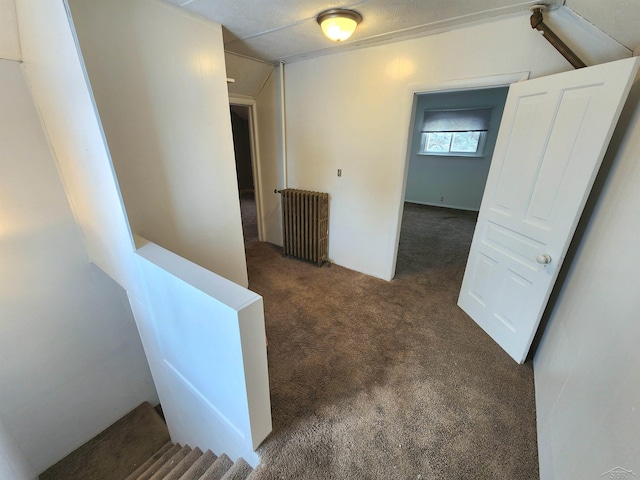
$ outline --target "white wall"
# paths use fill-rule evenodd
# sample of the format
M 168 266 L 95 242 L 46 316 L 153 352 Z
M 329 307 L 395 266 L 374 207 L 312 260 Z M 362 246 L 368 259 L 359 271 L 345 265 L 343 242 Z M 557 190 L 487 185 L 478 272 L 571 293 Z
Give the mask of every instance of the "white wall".
M 157 0 L 126 1 L 71 0 L 69 4 L 93 92 L 133 232 L 243 286 L 248 284 L 244 252 L 226 82 L 226 73 L 222 47 L 221 26 Z
M 290 187 L 324 191 L 330 193 L 330 258 L 340 265 L 384 279 L 392 279 L 400 208 L 403 197 L 403 187 L 413 92 L 444 81 L 527 71 L 534 77 L 566 70 L 571 67 L 541 36 L 530 29 L 527 14 L 431 36 L 287 64 L 287 131 Z M 335 175 L 338 168 L 342 169 L 342 178 Z
M 256 116 L 254 120 L 257 127 L 257 154 L 258 168 L 254 168 L 257 200 L 259 220 L 262 235 L 261 240 L 282 246 L 281 212 L 278 194 L 274 194 L 274 189 L 284 187 L 283 173 L 282 116 L 280 69 L 260 61 L 227 52 L 225 52 L 225 60 L 227 67 L 227 74 L 237 82 L 228 84 L 229 94 L 235 99 L 249 99 L 255 101 Z
M 2 262 L 0 273 L 0 350 L 2 357 L 0 364 L 0 417 L 37 472 L 40 472 L 143 401 L 157 402 L 157 397 L 133 318 L 124 291 L 88 260 L 34 104 L 19 63 L 0 60 L 0 170 L 0 255 Z
M 636 82 L 604 162 L 613 164 L 554 308 L 534 361 L 540 470 L 542 480 L 573 478 L 597 478 L 617 466 L 640 473 L 640 446 L 638 442 L 640 427 L 640 323 L 638 319 L 640 299 L 636 293 L 640 268 L 640 190 L 640 82 Z
M 531 78 L 571 69 L 570 65 L 537 33 L 530 28 L 528 13 L 431 36 L 337 54 L 288 64 L 286 80 L 289 183 L 291 187 L 330 192 L 330 258 L 340 265 L 385 279 L 392 278 L 403 186 L 413 91 L 428 88 L 445 81 L 526 71 L 531 71 Z M 342 178 L 335 175 L 338 168 L 342 169 Z
M 38 108 L 61 174 L 73 212 L 82 233 L 89 259 L 127 290 L 141 291 L 130 255 L 134 248 L 133 239 L 123 208 L 109 155 L 105 145 L 101 127 L 95 111 L 91 92 L 87 85 L 82 64 L 78 54 L 63 1 L 29 0 L 16 0 L 25 74 Z
M 274 190 L 284 188 L 284 178 L 282 138 L 281 74 L 279 69 L 275 69 L 269 77 L 264 86 L 256 97 L 257 119 L 259 130 L 259 144 L 261 171 L 261 202 L 263 217 L 263 231 L 264 241 L 282 246 L 282 222 L 280 204 L 280 195 L 274 193 Z
M 36 474 L 13 437 L 5 428 L 0 417 L 0 478 L 13 478 L 17 480 L 26 480 L 35 478 Z M 20 60 L 21 57 L 14 0 L 0 0 L 0 59 Z
M 251 98 L 255 98 L 264 85 L 267 79 L 273 70 L 274 66 L 265 62 L 253 59 L 229 52 L 225 52 L 225 61 L 227 76 L 235 81 L 228 83 L 228 91 L 230 95 L 241 96 L 246 96 Z
M 13 438 L 6 429 L 0 419 L 0 478 L 15 480 L 32 480 L 38 476 Z
M 20 45 L 17 25 L 17 21 L 14 0 L 0 0 L 0 59 L 19 60 L 21 59 Z
M 0 420 L 0 478 L 16 480 L 32 480 L 38 476 L 29 462 L 11 434 L 9 433 Z
M 255 307 L 256 301 L 247 304 L 247 309 L 227 309 L 216 318 L 206 317 L 206 312 L 194 312 L 188 319 L 207 325 L 212 321 L 235 324 L 240 330 L 241 345 L 233 344 L 243 361 L 246 389 L 233 391 L 238 408 L 242 409 L 243 393 L 250 411 L 244 413 L 250 420 L 250 432 L 238 427 L 235 436 L 227 437 L 225 432 L 210 430 L 203 433 L 203 428 L 213 422 L 207 411 L 195 407 L 203 398 L 213 410 L 219 407 L 214 399 L 196 395 L 191 408 L 184 408 L 184 401 L 178 411 L 171 411 L 176 398 L 192 399 L 190 376 L 204 373 L 201 371 L 189 372 L 185 382 L 170 385 L 164 372 L 164 358 L 156 354 L 169 342 L 178 342 L 172 330 L 162 326 L 180 324 L 193 296 L 213 303 L 229 289 L 238 289 L 257 297 L 231 281 L 219 277 L 205 292 L 189 290 L 189 295 L 180 295 L 181 290 L 159 290 L 152 287 L 159 282 L 178 285 L 181 280 L 160 265 L 159 278 L 150 277 L 140 262 L 129 226 L 112 164 L 76 45 L 64 2 L 47 0 L 17 0 L 18 14 L 26 73 L 48 134 L 77 222 L 81 229 L 90 258 L 125 289 L 132 306 L 161 402 L 167 405 L 167 418 L 171 432 L 180 432 L 180 440 L 195 446 L 214 449 L 227 441 L 236 442 L 239 431 L 243 450 L 252 452 L 256 440 L 270 422 L 268 395 L 255 395 L 262 385 L 268 385 L 266 355 L 260 356 L 259 346 L 264 350 L 264 328 L 261 309 Z M 216 82 L 223 87 L 224 98 L 214 106 L 228 117 L 228 100 L 226 96 L 224 77 L 216 77 Z M 228 339 L 222 329 L 215 338 L 207 339 L 204 327 L 200 345 L 223 343 Z M 225 387 L 211 374 L 207 385 L 224 392 Z M 154 245 L 179 264 L 190 262 Z M 216 61 L 223 63 L 221 43 L 215 51 Z M 193 345 L 188 342 L 180 347 L 190 355 Z M 200 138 L 194 137 L 194 141 L 215 142 L 215 137 Z M 174 300 L 170 309 L 162 309 L 170 295 Z M 209 275 L 215 275 L 190 263 L 196 271 Z M 257 461 L 257 456 L 247 454 L 249 460 Z M 224 130 L 220 132 L 222 142 L 226 139 Z M 251 354 L 246 354 L 247 344 L 251 346 Z M 207 43 L 203 46 L 208 52 L 211 46 Z

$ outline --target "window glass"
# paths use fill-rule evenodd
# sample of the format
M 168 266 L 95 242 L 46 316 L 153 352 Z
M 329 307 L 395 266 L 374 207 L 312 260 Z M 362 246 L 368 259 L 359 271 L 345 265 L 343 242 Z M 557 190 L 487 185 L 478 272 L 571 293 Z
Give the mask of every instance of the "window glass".
M 427 136 L 426 151 L 434 153 L 444 153 L 449 152 L 453 134 L 445 132 L 434 132 L 432 133 L 428 133 Z
M 492 108 L 475 108 L 473 109 L 439 110 L 425 110 L 423 120 L 421 154 L 460 156 L 481 156 L 484 148 L 484 142 L 488 129 Z
M 480 139 L 480 133 L 482 132 L 476 131 L 471 132 L 460 132 L 453 134 L 450 151 L 453 152 L 458 152 L 477 153 Z

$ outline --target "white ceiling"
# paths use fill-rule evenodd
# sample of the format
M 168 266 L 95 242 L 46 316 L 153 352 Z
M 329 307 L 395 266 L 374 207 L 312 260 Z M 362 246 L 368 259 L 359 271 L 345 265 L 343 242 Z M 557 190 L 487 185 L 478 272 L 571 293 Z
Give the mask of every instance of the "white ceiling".
M 540 3 L 563 5 L 564 0 L 525 1 L 517 0 L 340 0 L 333 1 L 321 0 L 166 0 L 173 4 L 221 23 L 224 27 L 224 43 L 227 51 L 273 63 L 329 53 L 329 50 L 357 45 L 390 41 L 395 39 L 428 34 L 498 16 L 528 11 L 531 4 Z M 630 50 L 640 47 L 640 0 L 566 0 L 566 6 L 571 9 Z M 323 10 L 340 7 L 356 9 L 364 18 L 351 39 L 342 45 L 334 43 L 325 38 L 316 22 L 316 16 Z
M 566 0 L 565 5 L 590 22 L 614 39 L 627 48 L 631 50 L 637 49 L 640 45 L 640 0 Z

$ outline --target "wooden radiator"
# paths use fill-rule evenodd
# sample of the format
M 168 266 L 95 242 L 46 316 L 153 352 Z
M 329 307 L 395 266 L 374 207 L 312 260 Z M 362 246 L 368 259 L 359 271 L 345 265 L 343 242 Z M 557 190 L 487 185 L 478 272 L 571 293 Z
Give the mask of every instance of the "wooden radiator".
M 319 266 L 329 261 L 328 254 L 329 193 L 324 193 L 293 189 L 285 189 L 276 191 L 281 194 L 283 219 L 283 233 L 284 255 L 289 256 L 295 256 L 315 263 Z

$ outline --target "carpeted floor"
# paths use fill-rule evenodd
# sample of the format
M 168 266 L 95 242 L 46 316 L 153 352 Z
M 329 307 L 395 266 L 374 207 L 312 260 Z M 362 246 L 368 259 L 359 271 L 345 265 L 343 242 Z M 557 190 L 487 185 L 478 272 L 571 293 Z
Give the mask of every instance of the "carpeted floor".
M 74 480 L 107 479 L 123 479 L 143 463 L 165 444 L 170 441 L 169 433 L 164 422 L 151 405 L 145 402 L 79 448 L 38 476 L 40 480 Z
M 242 227 L 245 245 L 249 246 L 258 241 L 258 234 L 257 219 L 256 206 L 253 192 L 247 192 L 240 195 Z
M 406 204 L 396 278 L 390 283 L 337 266 L 319 268 L 306 262 L 282 256 L 280 247 L 250 239 L 246 245 L 250 287 L 264 297 L 274 431 L 259 448 L 262 463 L 254 474 L 259 479 L 538 479 L 533 373 L 531 364 L 517 365 L 455 305 L 476 218 L 474 213 Z M 251 201 L 243 200 L 243 213 L 253 208 Z

